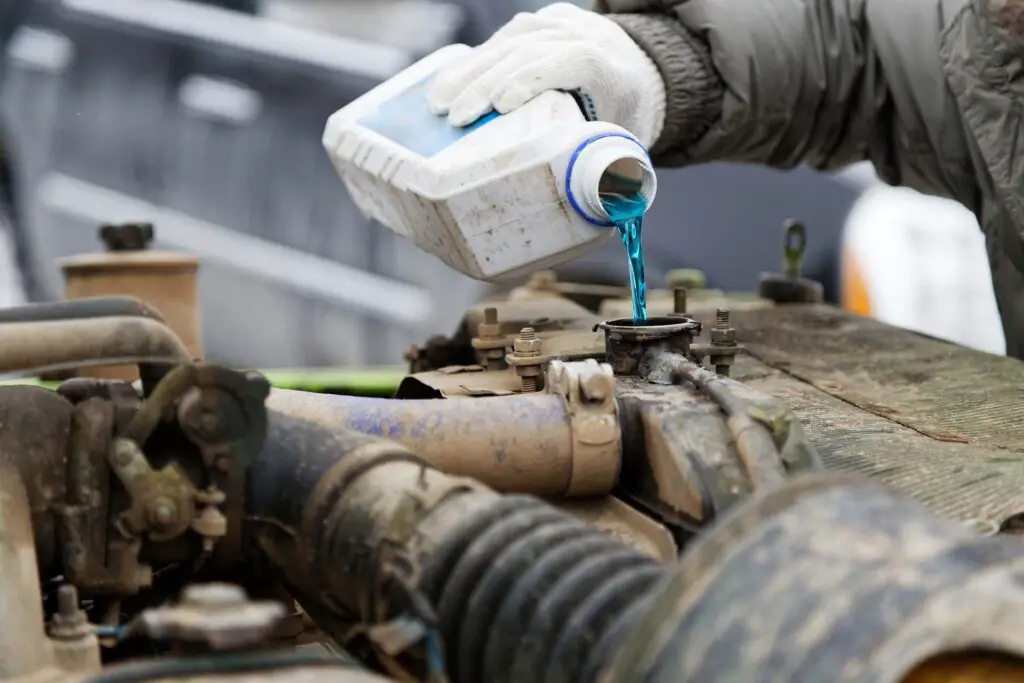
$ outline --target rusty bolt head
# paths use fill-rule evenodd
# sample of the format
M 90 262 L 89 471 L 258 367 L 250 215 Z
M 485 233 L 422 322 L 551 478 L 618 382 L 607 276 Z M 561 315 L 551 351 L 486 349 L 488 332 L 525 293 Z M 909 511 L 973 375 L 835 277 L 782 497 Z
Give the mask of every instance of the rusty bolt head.
M 177 519 L 177 507 L 169 497 L 161 496 L 152 500 L 147 507 L 147 518 L 150 524 L 158 528 L 163 528 L 171 525 Z

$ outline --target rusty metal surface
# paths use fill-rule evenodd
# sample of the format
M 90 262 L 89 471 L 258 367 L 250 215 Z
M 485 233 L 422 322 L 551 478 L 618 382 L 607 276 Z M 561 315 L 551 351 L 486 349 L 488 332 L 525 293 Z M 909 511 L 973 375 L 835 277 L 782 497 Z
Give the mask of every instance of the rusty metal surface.
M 701 324 L 690 318 L 667 316 L 649 318 L 641 325 L 634 325 L 632 318 L 603 321 L 595 327 L 605 333 L 605 350 L 606 360 L 611 366 L 617 376 L 629 376 L 641 374 L 641 366 L 649 350 L 655 347 L 682 354 L 688 353 L 693 339 L 701 332 Z
M 426 400 L 398 401 L 321 395 L 274 389 L 267 400 L 268 409 L 280 415 L 323 428 L 340 431 L 352 430 L 369 435 L 391 439 L 421 455 L 434 466 L 446 472 L 473 477 L 499 490 L 532 492 L 541 495 L 561 496 L 570 490 L 573 472 L 573 437 L 570 417 L 564 400 L 555 395 L 537 394 L 491 397 L 452 401 Z
M 599 681 L 606 683 L 631 681 L 711 683 L 730 681 L 812 683 L 899 683 L 914 667 L 937 656 L 977 648 L 1018 657 L 1024 656 L 1024 557 L 1017 539 L 976 536 L 968 526 L 942 519 L 914 501 L 867 480 L 836 474 L 795 480 L 787 487 L 759 493 L 697 542 L 684 554 L 677 572 L 654 600 Z
M 739 358 L 736 378 L 791 405 L 828 468 L 867 474 L 890 484 L 950 518 L 1004 523 L 1024 510 L 1024 367 L 1020 361 L 981 353 L 905 331 L 827 306 L 796 306 L 736 314 L 740 338 L 754 358 Z
M 108 317 L 98 318 L 11 323 L 0 325 L 0 373 L 13 372 L 42 372 L 105 365 L 157 363 L 170 364 L 191 362 L 191 355 L 180 339 L 165 325 L 156 320 L 138 317 Z

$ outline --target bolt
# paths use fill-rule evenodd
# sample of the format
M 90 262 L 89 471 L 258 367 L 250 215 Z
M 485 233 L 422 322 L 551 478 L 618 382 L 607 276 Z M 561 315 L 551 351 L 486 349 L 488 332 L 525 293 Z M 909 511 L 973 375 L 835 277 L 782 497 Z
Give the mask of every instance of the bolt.
M 520 335 L 514 340 L 513 347 L 514 355 L 518 357 L 526 357 L 539 356 L 541 352 L 541 341 L 537 337 L 535 329 L 531 327 L 525 327 L 520 331 Z
M 497 309 L 493 307 L 489 307 L 485 309 L 485 318 L 484 323 L 492 325 L 498 323 L 498 316 Z
M 176 516 L 176 508 L 172 500 L 166 497 L 158 497 L 149 504 L 148 509 L 148 518 L 151 524 L 157 527 L 166 527 L 174 521 Z
M 730 311 L 726 308 L 718 308 L 716 312 L 716 328 L 720 330 L 728 329 L 730 325 Z
M 58 589 L 58 612 L 62 617 L 73 618 L 79 613 L 79 598 L 77 590 L 75 586 L 70 584 L 63 584 Z
M 518 359 L 526 359 L 536 357 L 540 360 L 541 352 L 541 341 L 537 337 L 535 329 L 531 327 L 523 327 L 513 344 L 513 356 Z M 529 393 L 538 391 L 540 387 L 541 362 L 533 363 L 527 362 L 514 366 L 522 382 L 522 392 Z
M 687 289 L 684 287 L 678 287 L 673 290 L 673 312 L 678 315 L 684 315 L 687 311 Z
M 200 411 L 199 421 L 198 419 L 200 430 L 207 435 L 215 435 L 220 428 L 221 424 L 220 417 L 217 411 L 208 407 L 203 407 Z
M 47 627 L 48 635 L 56 640 L 63 641 L 77 641 L 88 636 L 91 632 L 87 615 L 79 608 L 79 596 L 75 586 L 68 584 L 62 584 L 58 589 L 57 597 L 58 609 Z

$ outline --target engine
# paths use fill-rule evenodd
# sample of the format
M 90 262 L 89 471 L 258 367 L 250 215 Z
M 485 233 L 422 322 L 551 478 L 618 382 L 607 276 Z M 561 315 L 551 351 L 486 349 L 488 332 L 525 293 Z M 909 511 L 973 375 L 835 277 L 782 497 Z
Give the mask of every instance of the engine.
M 390 400 L 273 389 L 263 375 L 199 361 L 153 307 L 130 297 L 98 297 L 0 311 L 0 372 L 75 373 L 56 388 L 3 386 L 0 394 L 0 682 L 140 683 L 165 679 L 457 683 L 622 683 L 1011 681 L 1024 680 L 1024 550 L 1018 537 L 1024 502 L 1019 364 L 896 329 L 822 304 L 820 286 L 799 277 L 799 247 L 790 240 L 788 271 L 764 276 L 757 296 L 738 297 L 699 288 L 684 274 L 649 298 L 650 320 L 633 324 L 624 291 L 565 283 L 545 273 L 468 311 L 456 332 L 409 350 L 410 372 Z M 131 367 L 127 378 L 92 377 L 96 366 Z

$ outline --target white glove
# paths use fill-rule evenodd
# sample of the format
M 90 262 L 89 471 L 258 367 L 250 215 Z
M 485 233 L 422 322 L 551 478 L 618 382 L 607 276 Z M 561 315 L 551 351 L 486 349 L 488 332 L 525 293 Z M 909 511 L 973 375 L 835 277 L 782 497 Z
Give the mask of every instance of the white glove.
M 462 61 L 447 67 L 438 74 L 429 92 L 429 106 L 436 115 L 446 114 L 451 125 L 465 126 L 491 111 L 507 114 L 546 90 L 577 91 L 582 97 L 589 118 L 614 123 L 629 131 L 648 147 L 656 142 L 663 126 L 666 103 L 665 86 L 656 65 L 617 23 L 601 15 L 564 2 L 550 5 L 534 13 L 520 13 Z

